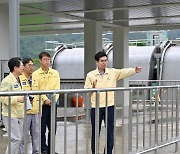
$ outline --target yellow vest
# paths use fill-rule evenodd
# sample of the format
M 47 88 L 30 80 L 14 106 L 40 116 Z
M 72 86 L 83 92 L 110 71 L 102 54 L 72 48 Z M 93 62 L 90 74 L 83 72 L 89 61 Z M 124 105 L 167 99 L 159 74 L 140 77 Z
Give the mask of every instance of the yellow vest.
M 39 69 L 34 72 L 33 71 L 32 78 L 32 90 L 55 90 L 60 89 L 60 78 L 59 74 L 56 70 L 49 68 L 48 73 L 46 73 L 41 69 L 43 68 L 39 68 Z M 49 98 L 45 95 L 42 95 L 42 103 L 46 100 Z M 34 99 L 34 101 L 39 101 L 39 97 L 37 94 Z M 59 94 L 57 94 L 56 97 L 56 101 L 58 100 L 59 96 Z
M 28 80 L 24 74 L 23 73 L 20 77 L 20 81 L 21 81 L 22 88 L 24 91 L 28 91 L 32 90 L 32 89 L 28 81 Z M 34 114 L 39 113 L 39 103 L 38 105 L 39 102 L 33 100 L 32 105 L 32 109 L 27 111 L 27 114 Z
M 21 86 L 15 77 L 11 72 L 9 75 L 2 80 L 1 84 L 0 91 L 20 91 L 22 90 Z M 23 118 L 24 116 L 24 103 L 18 102 L 17 99 L 18 96 L 11 96 L 11 117 L 14 118 Z M 8 117 L 8 105 L 9 107 L 8 103 L 8 97 L 4 96 L 6 97 L 1 96 L 3 97 L 0 97 L 0 102 L 2 102 L 2 115 L 6 117 Z
M 98 70 L 98 69 L 92 71 L 88 73 L 86 77 L 85 84 L 84 88 L 93 88 L 93 82 L 97 80 L 97 83 L 95 88 L 115 88 L 118 80 L 128 77 L 136 73 L 135 69 L 133 68 L 120 69 L 110 68 L 106 68 L 105 72 L 103 76 L 103 78 L 100 74 Z M 106 105 L 106 93 L 104 92 L 100 92 L 99 108 L 100 107 L 105 107 Z M 108 105 L 106 106 L 113 106 L 114 104 L 114 92 L 108 92 L 108 102 L 107 100 Z M 97 107 L 96 106 L 96 93 L 92 93 L 91 99 L 92 107 L 93 108 Z

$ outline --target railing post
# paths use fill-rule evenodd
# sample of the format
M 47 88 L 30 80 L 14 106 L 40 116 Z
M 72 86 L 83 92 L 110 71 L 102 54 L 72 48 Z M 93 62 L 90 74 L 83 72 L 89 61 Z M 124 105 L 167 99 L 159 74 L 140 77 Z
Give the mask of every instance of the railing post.
M 158 94 L 158 89 L 156 89 L 155 98 L 155 146 L 158 146 L 158 96 L 159 92 Z M 155 149 L 155 154 L 157 153 L 157 149 Z
M 137 106 L 136 117 L 136 151 L 138 151 L 139 147 L 139 141 L 138 143 L 139 139 L 139 136 L 138 138 L 139 134 L 139 90 L 137 90 L 137 100 L 136 104 L 137 102 L 136 108 Z
M 114 154 L 116 154 L 116 114 L 117 116 L 116 111 L 116 103 L 114 103 L 114 118 L 113 116 L 114 120 Z M 107 99 L 108 101 L 108 96 Z M 116 93 L 115 91 L 114 93 Z
M 51 136 L 51 140 L 50 147 L 51 145 L 50 152 L 52 154 L 56 153 L 55 152 L 55 127 L 56 123 L 55 125 L 56 121 L 56 112 L 55 114 L 56 110 L 56 94 L 53 94 L 53 95 L 51 99 L 51 131 L 50 129 L 51 133 L 50 131 Z
M 67 152 L 67 93 L 65 93 L 64 96 L 64 154 L 68 153 Z
M 27 107 L 27 103 L 28 99 L 27 101 L 28 97 L 27 99 L 28 95 L 24 95 L 24 128 L 23 132 L 24 136 L 23 139 L 24 137 L 23 143 L 24 141 L 24 153 L 27 153 L 27 111 L 26 113 Z
M 8 154 L 11 154 L 11 96 L 8 96 L 8 131 L 7 129 L 8 133 Z
M 76 97 L 76 154 L 78 154 L 78 96 L 79 96 L 77 92 Z
M 169 132 L 168 133 L 169 129 L 168 119 L 169 117 L 168 111 L 169 105 L 169 95 L 168 97 L 169 93 L 169 87 L 167 90 L 166 101 L 167 105 L 166 103 L 166 142 L 168 140 Z
M 149 116 L 149 145 L 151 148 L 152 144 L 152 89 L 150 89 L 149 93 L 150 91 L 150 106 L 149 113 L 150 111 Z
M 163 97 L 164 95 L 164 91 L 162 88 L 160 92 L 161 96 L 160 98 L 161 108 L 161 142 L 163 142 L 163 133 L 164 135 L 163 131 L 164 133 L 163 128 L 163 111 L 164 103 L 163 105 L 164 101 Z M 162 99 L 163 99 L 163 100 L 162 101 Z
M 42 109 L 41 100 L 41 95 L 39 95 L 39 153 L 41 153 L 41 113 Z
M 176 95 L 177 93 L 176 100 L 176 140 L 179 136 L 179 98 L 180 100 L 179 95 L 180 97 L 179 92 L 179 87 L 178 86 L 177 91 Z M 175 152 L 179 151 L 178 150 L 178 142 L 176 142 L 175 147 Z
M 96 101 L 95 116 L 95 154 L 98 154 L 99 152 L 99 104 L 100 96 L 100 92 L 98 92 L 100 91 L 96 92 Z
M 128 131 L 128 135 L 129 133 L 128 140 L 128 152 L 129 154 L 132 153 L 132 90 L 130 90 L 129 99 L 129 116 Z
M 86 154 L 89 154 L 89 109 L 91 108 L 90 105 L 90 98 L 89 93 L 87 93 L 85 99 L 86 114 L 86 127 L 87 125 L 86 134 Z
M 105 132 L 105 154 L 107 154 L 107 132 L 108 134 L 107 130 L 108 126 L 107 128 L 108 122 L 108 106 L 107 108 L 108 104 L 108 92 L 106 92 L 106 101 L 105 114 L 105 121 L 106 125 Z
M 126 131 L 125 130 L 125 125 L 124 127 L 125 123 L 124 120 L 125 122 L 124 118 L 125 120 L 125 111 L 124 113 L 125 108 L 124 101 L 122 101 L 122 140 L 121 138 L 122 143 L 121 146 L 122 146 L 121 150 L 121 154 L 124 154 L 124 148 L 125 144 L 124 146 L 125 142 L 125 135 Z
M 144 94 L 144 96 L 142 96 L 143 98 L 142 97 L 143 109 L 143 149 L 145 149 L 146 142 L 145 129 L 145 115 L 146 117 L 145 110 L 146 112 L 145 107 L 146 100 L 145 97 L 146 95 L 145 94 L 145 90 L 142 90 L 142 91 Z

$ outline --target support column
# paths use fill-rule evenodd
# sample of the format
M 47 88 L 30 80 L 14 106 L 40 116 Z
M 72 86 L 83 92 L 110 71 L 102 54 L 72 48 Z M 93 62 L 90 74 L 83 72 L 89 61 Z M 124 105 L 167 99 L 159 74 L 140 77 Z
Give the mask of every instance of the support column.
M 102 50 L 102 24 L 101 22 L 89 21 L 84 23 L 84 78 L 85 78 L 88 72 L 96 68 L 95 60 L 94 57 L 96 53 Z
M 15 57 L 16 56 L 20 56 L 20 47 L 19 47 L 20 45 L 19 36 L 20 38 L 19 34 L 20 36 L 19 27 L 19 0 L 9 0 L 9 58 Z
M 4 60 L 8 60 L 9 58 L 9 31 L 8 27 L 9 23 L 8 18 L 9 18 L 8 9 L 9 11 L 8 7 L 8 3 L 4 1 L 5 2 L 0 1 L 0 56 L 1 54 L 0 59 L 0 82 L 2 79 L 2 73 L 3 75 L 2 71 L 3 67 L 2 69 L 2 61 Z M 2 110 L 1 106 L 1 102 L 0 105 L 0 127 L 3 126 L 1 110 Z M 9 69 L 8 70 L 9 72 Z
M 0 60 L 8 60 L 9 58 L 9 28 L 8 30 L 9 22 L 9 15 L 8 10 L 9 12 L 8 3 L 0 3 L 0 53 L 1 57 L 0 55 Z
M 129 33 L 129 29 L 125 27 L 115 27 L 117 28 L 113 28 L 113 67 L 116 68 L 127 68 L 129 64 Z M 129 99 L 128 92 L 126 92 L 117 96 L 118 97 L 117 106 L 121 106 L 123 101 L 125 106 L 129 105 L 128 104 Z M 129 79 L 127 78 L 123 80 L 118 81 L 117 87 L 128 87 L 129 85 Z M 120 101 L 119 99 L 120 97 Z

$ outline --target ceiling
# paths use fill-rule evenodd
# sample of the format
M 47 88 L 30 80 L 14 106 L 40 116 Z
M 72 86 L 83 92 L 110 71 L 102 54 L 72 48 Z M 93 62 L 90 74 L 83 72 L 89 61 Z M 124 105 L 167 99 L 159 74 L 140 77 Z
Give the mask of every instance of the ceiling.
M 84 26 L 84 22 L 93 21 L 98 21 L 103 23 L 103 27 L 105 31 L 112 30 L 113 27 L 117 27 L 122 26 L 129 27 L 130 31 L 156 30 L 169 29 L 179 29 L 180 25 L 180 0 L 20 0 L 20 28 L 21 34 L 31 35 L 36 34 L 47 34 L 70 33 L 83 32 Z

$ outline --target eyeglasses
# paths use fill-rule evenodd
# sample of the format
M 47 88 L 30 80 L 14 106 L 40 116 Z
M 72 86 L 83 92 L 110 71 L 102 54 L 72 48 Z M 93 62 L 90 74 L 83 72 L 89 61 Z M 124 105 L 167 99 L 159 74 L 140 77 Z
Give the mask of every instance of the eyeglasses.
M 108 59 L 104 59 L 106 60 L 101 60 L 98 62 L 103 63 L 109 62 L 108 61 Z
M 26 65 L 30 68 L 34 67 L 34 64 L 28 64 Z
M 49 58 L 42 58 L 43 61 L 51 61 L 51 59 Z

